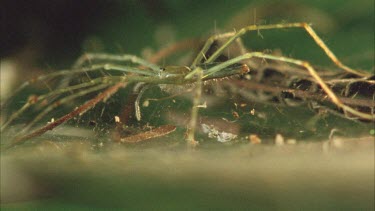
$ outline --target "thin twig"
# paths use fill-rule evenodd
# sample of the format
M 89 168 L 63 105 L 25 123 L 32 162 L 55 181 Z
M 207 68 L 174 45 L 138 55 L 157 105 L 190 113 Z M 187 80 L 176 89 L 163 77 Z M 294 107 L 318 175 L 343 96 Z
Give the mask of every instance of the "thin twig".
M 115 93 L 117 92 L 117 90 L 121 88 L 126 86 L 126 83 L 122 82 L 120 82 L 110 87 L 101 93 L 99 95 L 80 106 L 71 112 L 62 117 L 55 121 L 48 124 L 41 128 L 37 129 L 29 134 L 27 135 L 16 138 L 10 145 L 5 148 L 5 149 L 9 149 L 30 139 L 41 135 L 48 131 L 53 129 L 63 123 L 69 120 L 78 115 L 83 113 L 92 108 L 98 103 L 105 100 Z
M 157 128 L 155 128 L 149 131 L 144 132 L 134 135 L 125 137 L 120 139 L 120 142 L 125 143 L 130 143 L 132 144 L 142 142 L 146 140 L 155 138 L 159 137 L 164 136 L 176 130 L 176 126 L 170 125 L 164 125 Z
M 322 100 L 327 99 L 326 94 L 312 93 L 308 91 L 305 91 L 301 90 L 282 87 L 272 85 L 268 85 L 251 81 L 251 83 L 248 82 L 243 80 L 234 80 L 230 82 L 225 82 L 226 84 L 231 85 L 235 84 L 236 86 L 240 87 L 244 87 L 248 89 L 255 90 L 260 90 L 277 94 L 283 92 L 288 92 L 293 93 L 294 96 L 299 98 L 308 99 L 319 101 L 324 101 Z M 348 105 L 364 107 L 375 107 L 375 101 L 366 99 L 356 99 L 345 97 L 338 97 L 340 96 L 336 97 L 343 103 L 344 103 Z

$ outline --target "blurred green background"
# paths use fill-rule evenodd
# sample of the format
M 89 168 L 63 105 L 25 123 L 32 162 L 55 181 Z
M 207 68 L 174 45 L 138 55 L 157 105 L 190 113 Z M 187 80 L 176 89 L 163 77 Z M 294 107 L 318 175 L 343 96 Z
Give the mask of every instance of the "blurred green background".
M 166 45 L 185 38 L 204 37 L 213 32 L 215 27 L 221 31 L 230 31 L 244 25 L 288 22 L 311 22 L 318 33 L 347 65 L 367 69 L 372 68 L 373 49 L 374 43 L 373 35 L 374 31 L 374 4 L 373 0 L 345 1 L 336 0 L 328 1 L 260 1 L 238 0 L 229 2 L 224 0 L 195 2 L 179 0 L 171 1 L 164 0 L 102 1 L 92 1 L 84 0 L 79 2 L 70 0 L 62 1 L 47 1 L 39 0 L 34 2 L 24 1 L 2 1 L 3 23 L 2 44 L 1 57 L 14 56 L 25 50 L 33 51 L 33 57 L 39 67 L 65 68 L 70 66 L 77 57 L 86 51 L 101 51 L 115 53 L 126 53 L 141 55 L 142 49 L 149 48 L 157 50 Z M 314 45 L 304 33 L 299 33 L 292 30 L 274 36 L 265 34 L 263 39 L 257 39 L 256 32 L 245 36 L 254 39 L 248 46 L 253 49 L 268 49 L 281 48 L 286 55 L 295 57 L 324 59 L 321 53 L 316 53 Z

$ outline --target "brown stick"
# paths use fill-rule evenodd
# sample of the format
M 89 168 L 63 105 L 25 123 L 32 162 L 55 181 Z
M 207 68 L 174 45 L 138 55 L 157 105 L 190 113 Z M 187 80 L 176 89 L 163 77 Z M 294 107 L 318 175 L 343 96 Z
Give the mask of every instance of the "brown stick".
M 142 142 L 146 140 L 155 138 L 159 137 L 164 136 L 176 130 L 176 126 L 170 125 L 164 125 L 157 128 L 145 132 L 130 136 L 126 137 L 120 139 L 120 142 L 126 143 L 130 143 L 132 144 Z

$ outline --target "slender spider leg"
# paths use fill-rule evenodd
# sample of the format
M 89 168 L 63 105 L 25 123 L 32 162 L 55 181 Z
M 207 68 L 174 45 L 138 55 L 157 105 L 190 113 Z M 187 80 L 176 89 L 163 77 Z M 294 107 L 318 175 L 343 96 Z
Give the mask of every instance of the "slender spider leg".
M 107 99 L 117 92 L 121 88 L 126 86 L 130 82 L 138 82 L 156 84 L 174 84 L 183 82 L 181 77 L 177 82 L 175 78 L 163 78 L 152 76 L 142 76 L 132 75 L 131 77 L 123 76 L 114 76 L 110 77 L 110 80 L 103 84 L 96 86 L 99 90 L 99 86 L 106 86 L 114 84 L 108 88 L 104 91 L 100 93 L 94 98 L 88 101 L 82 105 L 78 107 L 71 112 L 61 117 L 55 121 L 51 122 L 44 126 L 38 129 L 36 129 L 30 133 L 25 135 L 16 137 L 5 149 L 8 149 L 24 142 L 31 138 L 39 136 L 50 130 L 71 119 L 77 115 L 81 114 L 94 107 L 98 103 Z M 90 91 L 85 90 L 84 91 L 77 93 L 73 96 L 69 96 L 60 100 L 60 105 L 64 101 L 68 101 L 72 99 L 67 97 L 79 97 L 84 95 Z M 185 82 L 193 83 L 193 80 L 185 80 Z M 53 110 L 52 106 L 51 109 L 46 110 Z M 92 90 L 91 92 L 96 91 Z M 28 127 L 30 127 L 30 123 Z
M 245 64 L 241 65 L 240 67 L 230 68 L 226 68 L 232 64 L 229 64 L 223 68 L 221 72 L 225 73 L 225 75 L 219 75 L 214 72 L 211 73 L 210 69 L 205 70 L 199 67 L 189 73 L 189 74 L 193 72 L 195 73 L 197 77 L 194 97 L 193 100 L 193 105 L 192 107 L 190 120 L 188 125 L 186 142 L 187 141 L 188 142 L 188 146 L 193 147 L 195 147 L 198 143 L 195 139 L 195 133 L 197 125 L 198 120 L 199 106 L 201 100 L 203 85 L 203 79 L 209 80 L 210 79 L 225 77 L 236 74 L 243 74 L 249 72 L 249 67 Z M 207 77 L 211 75 L 212 76 L 211 78 Z M 186 78 L 184 79 L 190 79 L 188 78 L 184 77 Z M 215 71 L 218 72 L 220 71 Z
M 102 83 L 105 78 L 97 78 L 95 79 L 94 79 L 89 82 L 79 84 L 59 89 L 55 90 L 43 95 L 31 97 L 27 101 L 20 109 L 13 113 L 1 127 L 1 131 L 5 131 L 4 130 L 11 122 L 17 118 L 33 105 L 34 105 L 38 102 L 41 102 L 46 99 L 52 96 L 56 95 L 61 94 L 79 89 L 84 88 L 95 85 L 99 83 Z
M 212 71 L 211 68 L 205 69 L 203 69 L 202 81 L 203 79 L 204 81 L 213 79 L 229 77 L 230 76 L 235 75 L 248 73 L 250 70 L 250 69 L 247 64 L 241 64 L 241 65 L 233 67 L 229 67 L 224 65 L 225 67 L 219 71 Z M 232 63 L 231 65 L 233 65 Z M 186 78 L 188 78 L 187 76 Z
M 147 85 L 143 86 L 139 92 L 134 104 L 135 108 L 135 113 L 137 121 L 140 121 L 141 119 L 141 118 L 140 101 L 145 91 L 149 88 L 150 88 L 150 85 Z
M 103 54 L 85 54 L 80 57 L 76 62 L 74 66 L 74 67 L 81 66 L 87 61 L 96 60 L 103 60 L 107 62 L 110 61 L 116 61 L 125 62 L 129 61 L 135 64 L 137 64 L 149 68 L 155 72 L 159 73 L 160 71 L 160 67 L 147 61 L 133 55 L 126 55 L 128 54 L 123 55 Z M 135 105 L 136 117 L 139 122 L 141 118 L 141 116 L 139 104 L 140 99 L 145 89 L 142 89 L 138 96 L 136 102 L 135 100 Z M 111 69 L 121 70 L 126 71 L 127 67 L 125 68 L 120 67 L 122 66 L 110 64 L 106 64 L 105 68 L 106 70 Z M 132 72 L 141 74 L 146 75 L 153 76 L 156 75 L 152 72 L 150 72 L 146 71 L 132 68 Z
M 108 64 L 99 64 L 84 68 L 80 68 L 72 70 L 68 69 L 59 71 L 44 75 L 38 76 L 38 77 L 25 82 L 20 86 L 6 99 L 2 102 L 1 106 L 2 108 L 9 103 L 9 100 L 18 93 L 27 87 L 37 82 L 49 80 L 53 79 L 60 76 L 67 76 L 76 74 L 80 73 L 84 73 L 103 70 L 110 70 L 122 72 L 127 73 L 135 73 L 144 75 L 153 76 L 157 75 L 159 73 L 160 67 L 156 72 L 152 72 L 145 70 L 141 70 L 137 68 L 130 66 L 116 65 L 110 64 L 106 63 Z M 67 87 L 65 86 L 57 86 L 60 88 Z
M 144 66 L 142 67 L 147 67 L 156 72 L 160 71 L 158 66 L 147 61 L 139 57 L 132 55 L 126 54 L 122 55 L 118 55 L 101 53 L 87 53 L 82 55 L 82 56 L 78 58 L 72 67 L 74 69 L 81 68 L 88 61 L 98 61 L 102 60 L 108 62 L 112 61 L 125 62 L 130 62 L 134 64 Z M 72 78 L 71 76 L 65 78 L 59 83 L 58 87 L 60 88 L 68 86 L 69 82 L 70 82 Z
M 235 40 L 249 31 L 254 31 L 270 29 L 294 28 L 300 28 L 304 29 L 315 42 L 325 53 L 335 65 L 349 73 L 365 77 L 369 75 L 368 73 L 362 72 L 353 69 L 343 64 L 334 54 L 316 33 L 310 25 L 306 23 L 282 23 L 284 24 L 260 25 L 253 25 L 245 27 L 241 29 L 234 35 L 230 37 L 228 41 L 221 46 L 216 52 L 207 59 L 204 63 L 210 63 L 216 60 L 224 50 L 226 48 Z M 205 45 L 195 59 L 193 63 L 194 68 L 198 62 L 202 60 L 203 56 L 208 50 L 210 46 L 216 38 L 216 34 L 207 40 Z
M 358 82 L 365 82 L 369 84 L 375 84 L 375 80 L 372 80 L 364 78 L 352 78 L 348 79 L 332 79 L 326 82 L 329 84 L 348 84 Z
M 334 104 L 340 108 L 343 109 L 344 113 L 348 113 L 360 118 L 368 120 L 375 120 L 375 114 L 369 114 L 358 111 L 348 106 L 341 102 L 341 101 L 323 80 L 312 66 L 308 62 L 300 60 L 284 57 L 275 56 L 266 54 L 259 52 L 250 52 L 252 53 L 247 53 L 243 55 L 229 60 L 213 67 L 205 71 L 205 76 L 204 74 L 203 79 L 211 75 L 224 69 L 230 65 L 238 63 L 242 61 L 250 58 L 255 57 L 286 62 L 300 66 L 306 69 L 310 74 L 317 82 L 325 92 Z M 188 79 L 192 77 L 190 73 L 184 79 Z M 193 72 L 196 70 L 192 71 Z
M 195 132 L 198 119 L 199 106 L 201 98 L 202 92 L 202 85 L 203 71 L 201 68 L 197 68 L 196 75 L 197 75 L 197 79 L 196 83 L 195 92 L 193 100 L 193 105 L 192 107 L 190 120 L 188 125 L 186 142 L 187 141 L 188 142 L 188 146 L 193 147 L 197 145 L 198 143 L 195 139 Z
M 80 58 L 78 58 L 72 68 L 74 69 L 82 67 L 88 61 L 98 61 L 102 60 L 106 62 L 116 61 L 121 62 L 128 62 L 132 63 L 136 65 L 140 65 L 144 67 L 146 67 L 158 73 L 160 68 L 156 65 L 149 62 L 139 57 L 132 55 L 128 54 L 120 55 L 111 54 L 99 53 L 85 53 L 87 54 L 83 54 Z M 67 77 L 59 83 L 59 87 L 63 87 L 67 86 L 67 85 L 71 79 L 71 77 Z M 115 66 L 117 65 L 112 65 Z
M 183 80 L 183 77 L 177 76 L 177 78 L 173 77 L 169 78 L 162 78 L 158 76 L 142 76 L 132 75 L 131 77 L 123 76 L 118 76 L 104 77 L 109 79 L 105 80 L 100 84 L 89 89 L 86 89 L 73 95 L 68 96 L 59 100 L 59 102 L 54 105 L 59 105 L 63 103 L 67 102 L 73 99 L 98 90 L 109 86 L 111 86 L 104 91 L 98 94 L 98 96 L 88 101 L 71 112 L 53 122 L 49 123 L 41 128 L 37 129 L 30 133 L 25 135 L 16 137 L 9 146 L 4 149 L 8 149 L 16 145 L 20 144 L 29 139 L 37 136 L 41 135 L 49 130 L 51 130 L 63 123 L 71 119 L 75 116 L 83 113 L 95 106 L 98 102 L 103 101 L 107 99 L 117 92 L 117 90 L 121 88 L 126 86 L 130 82 L 138 82 L 154 84 L 178 84 L 183 82 L 190 83 L 194 80 Z M 47 113 L 55 108 L 53 104 L 45 110 L 49 110 L 50 111 L 45 111 L 37 116 L 34 121 L 30 123 L 23 131 L 27 131 L 38 120 Z
M 234 32 L 227 32 L 229 33 L 220 34 L 216 34 L 207 39 L 207 40 L 201 50 L 198 54 L 196 58 L 194 60 L 190 68 L 193 69 L 195 69 L 200 62 L 205 56 L 206 53 L 214 42 L 219 39 L 232 37 L 237 34 Z
M 124 77 L 123 81 L 116 83 L 115 85 L 108 88 L 106 90 L 99 94 L 94 98 L 88 101 L 82 105 L 78 107 L 71 112 L 67 114 L 53 122 L 49 123 L 43 127 L 35 130 L 32 132 L 24 136 L 19 136 L 14 139 L 8 146 L 4 147 L 5 150 L 13 147 L 19 144 L 21 144 L 30 139 L 41 135 L 48 131 L 53 129 L 63 123 L 71 119 L 77 115 L 81 114 L 92 108 L 98 103 L 103 100 L 107 99 L 117 92 L 120 88 L 125 87 L 127 84 Z
M 112 70 L 129 73 L 135 73 L 148 76 L 155 76 L 159 75 L 160 67 L 157 72 L 152 72 L 132 67 L 119 65 L 109 64 L 105 64 L 104 66 L 103 64 L 103 69 L 106 70 Z
M 83 96 L 100 90 L 106 88 L 113 84 L 107 83 L 109 84 L 100 84 L 90 88 L 85 89 L 74 94 L 68 96 L 56 101 L 51 104 L 40 113 L 29 123 L 22 129 L 21 133 L 25 133 L 26 132 L 36 123 L 40 120 L 47 114 L 62 104 L 71 101 L 75 99 Z
M 114 61 L 124 62 L 128 62 L 150 68 L 152 70 L 158 72 L 160 69 L 160 67 L 145 60 L 139 57 L 132 55 L 127 54 L 121 55 L 108 54 L 96 53 L 86 53 L 79 58 L 73 66 L 74 68 L 79 67 L 81 67 L 86 61 L 97 60 L 103 60 L 107 62 Z
M 108 64 L 102 65 L 94 65 L 88 68 L 82 68 L 74 70 L 64 70 L 45 75 L 40 76 L 37 78 L 30 81 L 26 82 L 19 87 L 16 92 L 20 91 L 25 88 L 29 85 L 38 81 L 43 81 L 52 79 L 59 76 L 74 75 L 74 74 L 85 73 L 92 71 L 96 71 L 104 69 L 105 70 L 110 70 L 129 73 L 134 73 L 146 75 L 151 76 L 156 76 L 156 73 L 144 70 L 140 70 L 136 68 L 127 66 L 116 65 Z M 1 131 L 12 121 L 18 116 L 26 110 L 32 104 L 26 103 L 22 108 L 14 113 L 1 128 Z M 66 91 L 71 91 L 81 86 L 85 86 L 85 84 L 80 84 L 76 88 L 68 87 L 57 89 L 61 91 L 53 91 L 48 94 L 58 94 L 59 92 L 63 93 Z M 43 116 L 51 110 L 47 109 L 43 113 L 42 111 L 40 118 L 36 118 L 30 126 L 40 119 Z M 92 79 L 87 85 L 91 84 L 92 85 L 96 83 L 96 79 Z M 73 99 L 79 93 L 70 96 L 73 98 L 66 98 L 69 99 Z M 64 100 L 60 101 L 59 105 L 63 103 L 68 101 Z M 108 87 L 108 84 L 104 85 Z M 30 127 L 26 127 L 27 130 Z M 98 79 L 102 81 L 104 80 Z M 55 108 L 56 106 L 51 109 Z
M 8 103 L 11 98 L 24 89 L 29 86 L 37 82 L 44 81 L 52 79 L 56 77 L 65 75 L 74 74 L 78 72 L 93 71 L 98 70 L 103 67 L 93 67 L 89 68 L 83 68 L 79 70 L 74 71 L 70 70 L 60 70 L 60 71 L 44 75 L 39 76 L 30 80 L 25 82 L 18 87 L 9 97 L 2 102 L 1 107 L 3 108 Z
M 159 74 L 160 72 L 160 67 L 154 64 L 135 56 L 131 55 L 121 55 L 105 54 L 89 53 L 83 55 L 77 59 L 73 67 L 81 67 L 86 61 L 97 60 L 103 60 L 107 62 L 110 61 L 118 61 L 125 62 L 129 61 L 136 64 L 147 67 Z M 182 42 L 178 45 L 174 45 L 167 48 L 162 51 L 157 55 L 154 56 L 151 60 L 155 63 L 160 60 L 160 58 L 164 57 L 172 52 L 176 51 L 180 48 L 186 48 L 197 43 L 196 38 L 191 40 L 187 40 Z M 139 104 L 140 99 L 143 93 L 147 87 L 144 87 L 140 92 L 135 103 L 135 107 L 136 115 L 137 120 L 140 121 L 141 115 Z M 107 64 L 105 69 L 113 69 L 122 70 L 126 71 L 127 67 L 125 69 L 117 65 Z M 135 69 L 132 72 L 141 74 L 145 75 L 154 76 L 154 74 L 143 70 L 139 70 Z

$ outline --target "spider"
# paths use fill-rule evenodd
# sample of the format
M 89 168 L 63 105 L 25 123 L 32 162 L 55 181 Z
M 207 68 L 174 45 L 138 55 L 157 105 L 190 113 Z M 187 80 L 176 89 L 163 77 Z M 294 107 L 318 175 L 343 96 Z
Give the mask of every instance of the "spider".
M 264 30 L 288 28 L 300 28 L 306 31 L 307 33 L 325 53 L 336 66 L 349 73 L 362 78 L 368 77 L 369 73 L 358 71 L 344 65 L 325 44 L 308 23 L 285 23 L 281 24 L 261 25 L 251 25 L 236 31 L 213 35 L 204 44 L 190 66 L 172 66 L 160 67 L 143 59 L 133 55 L 93 54 L 86 54 L 79 58 L 72 69 L 64 70 L 45 75 L 24 83 L 13 93 L 16 93 L 34 83 L 62 77 L 69 78 L 79 74 L 102 73 L 87 81 L 81 81 L 73 85 L 63 82 L 54 90 L 42 95 L 30 97 L 23 107 L 12 114 L 1 127 L 2 131 L 29 108 L 59 94 L 73 93 L 54 101 L 44 109 L 21 131 L 21 135 L 15 138 L 8 147 L 12 147 L 29 139 L 40 135 L 50 130 L 95 106 L 98 102 L 105 101 L 120 89 L 125 87 L 130 83 L 165 85 L 167 84 L 175 86 L 189 84 L 194 84 L 195 88 L 190 120 L 187 129 L 186 139 L 190 146 L 196 146 L 195 133 L 203 82 L 209 80 L 248 73 L 249 69 L 245 62 L 252 58 L 257 58 L 288 63 L 305 69 L 324 91 L 329 99 L 346 114 L 367 120 L 375 120 L 375 115 L 361 112 L 343 103 L 319 75 L 312 65 L 305 61 L 286 57 L 267 54 L 260 52 L 244 52 L 239 56 L 219 63 L 215 63 L 227 47 L 239 40 L 246 32 Z M 29 133 L 26 132 L 45 115 L 60 105 L 90 93 L 97 92 L 104 89 L 97 96 L 79 106 L 69 113 Z M 206 55 L 213 43 L 220 39 L 227 39 L 220 47 L 209 56 Z M 142 93 L 140 93 L 135 103 L 137 119 L 140 119 L 139 100 Z M 89 61 L 95 64 L 83 67 Z

